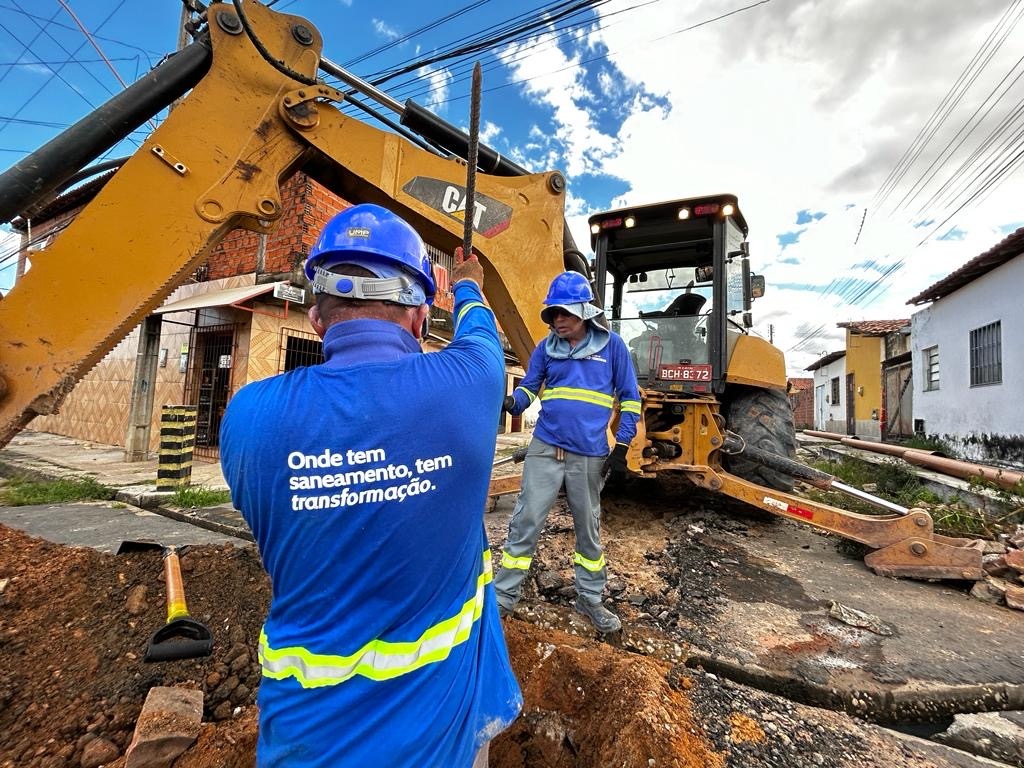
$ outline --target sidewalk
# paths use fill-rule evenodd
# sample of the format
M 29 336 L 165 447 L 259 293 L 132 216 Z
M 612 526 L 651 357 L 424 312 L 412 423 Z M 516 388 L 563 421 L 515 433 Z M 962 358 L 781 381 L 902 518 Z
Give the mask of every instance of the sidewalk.
M 158 462 L 156 458 L 139 462 L 126 462 L 122 447 L 87 442 L 49 433 L 24 430 L 13 438 L 9 444 L 0 450 L 0 466 L 8 475 L 17 472 L 44 479 L 90 478 L 115 490 L 115 500 L 209 530 L 251 541 L 252 536 L 240 513 L 229 504 L 205 508 L 182 509 L 169 505 L 173 494 L 156 490 Z M 227 490 L 219 462 L 193 461 L 191 484 L 215 490 Z
M 169 505 L 173 493 L 156 491 L 158 462 L 156 458 L 139 462 L 126 462 L 122 447 L 88 442 L 50 433 L 24 430 L 13 438 L 0 452 L 0 474 L 20 473 L 47 479 L 90 478 L 115 490 L 115 500 L 217 532 L 252 541 L 252 535 L 240 513 L 229 504 L 214 507 L 182 509 Z M 227 490 L 220 463 L 193 460 L 190 485 L 217 490 Z M 527 444 L 533 435 L 530 431 L 496 436 L 496 452 Z

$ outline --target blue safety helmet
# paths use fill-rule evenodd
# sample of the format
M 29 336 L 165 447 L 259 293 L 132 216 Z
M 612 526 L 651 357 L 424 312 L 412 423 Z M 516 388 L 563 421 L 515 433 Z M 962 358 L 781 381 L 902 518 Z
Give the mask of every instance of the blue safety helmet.
M 565 271 L 554 278 L 549 288 L 547 296 L 544 300 L 545 307 L 541 312 L 541 317 L 544 322 L 550 325 L 552 321 L 551 310 L 555 307 L 561 308 L 582 319 L 587 320 L 602 314 L 602 310 L 593 304 L 593 294 L 589 281 L 583 274 L 573 271 Z
M 418 234 L 407 222 L 383 207 L 370 204 L 359 204 L 338 213 L 326 224 L 311 250 L 305 265 L 305 273 L 315 293 L 327 293 L 341 297 L 388 301 L 413 306 L 432 303 L 436 290 L 432 267 L 423 242 Z M 342 264 L 354 264 L 370 270 L 379 279 L 341 276 L 329 271 Z

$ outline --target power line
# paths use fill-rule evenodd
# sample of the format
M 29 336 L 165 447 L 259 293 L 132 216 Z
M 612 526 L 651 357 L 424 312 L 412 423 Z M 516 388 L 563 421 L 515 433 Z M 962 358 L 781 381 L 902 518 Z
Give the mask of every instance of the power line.
M 977 77 L 977 73 L 971 74 L 979 61 L 987 55 L 986 50 L 994 45 L 994 41 L 1015 6 L 1019 4 L 1021 0 L 1015 0 L 1006 11 L 936 108 L 885 180 L 873 200 L 875 210 L 881 208 L 893 190 L 900 181 L 951 111 L 962 98 L 969 84 Z M 991 58 L 990 54 L 977 70 L 978 74 Z M 970 78 L 967 87 L 962 84 Z M 1001 40 L 995 49 L 1002 45 Z

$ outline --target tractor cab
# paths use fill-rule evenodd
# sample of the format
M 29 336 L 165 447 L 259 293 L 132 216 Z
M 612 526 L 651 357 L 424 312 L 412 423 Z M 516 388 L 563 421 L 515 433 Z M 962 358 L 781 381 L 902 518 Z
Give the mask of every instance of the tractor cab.
M 748 258 L 747 226 L 734 195 L 719 195 L 660 203 L 597 214 L 589 218 L 597 295 L 603 296 L 610 325 L 628 345 L 641 387 L 667 392 L 698 393 L 719 393 L 724 389 L 726 371 L 735 341 L 751 327 L 750 302 L 764 293 L 763 277 L 751 275 Z

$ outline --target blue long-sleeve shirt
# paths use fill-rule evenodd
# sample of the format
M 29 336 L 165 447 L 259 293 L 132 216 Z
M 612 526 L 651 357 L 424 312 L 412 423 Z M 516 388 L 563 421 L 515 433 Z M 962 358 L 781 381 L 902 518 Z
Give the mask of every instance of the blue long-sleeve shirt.
M 490 580 L 490 559 L 482 520 L 493 454 L 494 430 L 504 389 L 504 361 L 493 317 L 472 281 L 455 285 L 455 338 L 445 350 L 424 355 L 412 335 L 393 322 L 365 319 L 331 325 L 323 339 L 326 362 L 246 385 L 230 400 L 221 429 L 221 460 L 234 503 L 251 527 L 272 583 L 273 595 L 259 648 L 264 673 L 259 692 L 259 767 L 394 768 L 470 766 L 477 750 L 515 718 L 523 701 L 509 663 Z
M 531 355 L 526 375 L 513 393 L 514 403 L 512 414 L 522 413 L 539 395 L 542 401 L 541 410 L 534 432 L 535 436 L 547 443 L 579 455 L 604 457 L 609 451 L 607 432 L 616 399 L 619 405 L 620 417 L 614 438 L 617 443 L 629 444 L 635 435 L 641 407 L 639 390 L 634 368 L 625 342 L 615 332 L 609 332 L 608 343 L 599 351 L 584 357 L 559 359 L 547 353 L 547 339 L 540 342 Z

